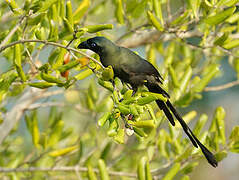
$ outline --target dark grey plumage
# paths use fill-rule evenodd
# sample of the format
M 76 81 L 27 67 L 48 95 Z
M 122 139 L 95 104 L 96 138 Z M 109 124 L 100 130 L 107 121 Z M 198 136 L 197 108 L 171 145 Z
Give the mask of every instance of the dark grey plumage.
M 193 144 L 196 148 L 200 147 L 204 155 L 208 161 L 213 167 L 217 167 L 217 162 L 213 154 L 198 140 L 182 118 L 171 103 L 169 99 L 171 98 L 166 91 L 162 89 L 160 85 L 162 84 L 163 79 L 157 70 L 153 65 L 130 50 L 126 48 L 117 46 L 111 41 L 103 37 L 95 37 L 87 40 L 79 44 L 78 48 L 83 49 L 89 49 L 93 51 L 99 55 L 102 63 L 105 67 L 111 65 L 113 68 L 115 76 L 120 78 L 123 82 L 131 84 L 132 89 L 136 92 L 138 87 L 145 85 L 150 92 L 159 93 L 166 97 L 168 99 L 166 103 L 160 100 L 155 100 L 158 106 L 164 113 L 172 125 L 174 126 L 175 124 L 173 116 L 174 115 L 181 125 L 183 129 Z

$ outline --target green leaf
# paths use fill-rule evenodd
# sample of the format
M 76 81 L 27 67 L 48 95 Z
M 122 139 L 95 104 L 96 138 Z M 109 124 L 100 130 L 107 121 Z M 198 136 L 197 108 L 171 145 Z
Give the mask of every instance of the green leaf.
M 178 25 L 184 23 L 186 21 L 190 14 L 188 10 L 186 10 L 182 15 L 174 19 L 171 23 L 171 25 Z
M 107 134 L 109 137 L 113 137 L 117 135 L 118 125 L 117 120 L 113 117 L 111 115 L 110 121 L 109 119 L 110 122 L 109 127 L 107 133 Z
M 199 163 L 197 162 L 193 162 L 188 164 L 183 168 L 182 168 L 181 172 L 184 174 L 188 174 L 192 172 L 195 168 L 197 166 L 198 166 Z
M 73 27 L 70 23 L 66 18 L 63 18 L 63 23 L 66 30 L 67 31 L 71 33 L 75 32 L 74 31 Z M 79 33 L 78 31 L 76 35 L 77 37 L 78 38 L 86 32 L 84 32 L 80 35 L 78 34 L 83 31 L 80 31 Z
M 194 132 L 195 136 L 199 136 L 202 129 L 205 125 L 208 119 L 208 116 L 206 114 L 202 114 L 196 124 L 195 124 L 193 132 Z
M 222 46 L 226 49 L 231 49 L 239 46 L 239 39 L 235 39 L 233 40 L 228 41 Z
M 187 69 L 186 69 L 184 74 L 182 78 L 179 83 L 180 84 L 178 88 L 176 89 L 175 93 L 176 99 L 180 99 L 178 98 L 184 93 L 185 93 L 187 87 L 190 80 L 192 76 L 192 69 L 189 65 Z
M 54 76 L 50 75 L 51 74 L 47 74 L 43 72 L 39 75 L 41 75 L 41 78 L 47 82 L 51 83 L 55 83 L 59 85 L 60 86 L 64 85 L 65 83 L 59 79 Z
M 147 157 L 143 156 L 140 160 L 138 164 L 137 172 L 137 176 L 139 180 L 145 180 L 146 178 L 146 174 L 145 170 L 146 170 L 145 166 L 147 161 Z
M 152 42 L 152 44 L 146 47 L 147 57 L 147 59 L 151 64 L 156 65 L 156 49 L 154 44 Z
M 224 121 L 225 115 L 225 109 L 224 111 L 223 107 L 219 106 L 220 107 L 217 107 L 214 114 L 214 118 L 212 122 L 209 130 L 212 132 L 216 131 L 220 142 L 224 145 L 226 143 L 225 132 L 225 125 Z
M 129 97 L 130 99 L 133 93 L 133 90 L 129 89 L 131 90 L 128 90 L 124 93 L 123 98 L 125 100 L 129 99 Z
M 231 142 L 237 142 L 238 141 L 239 143 L 239 126 L 237 126 L 233 127 L 233 130 L 232 130 L 229 138 Z
M 52 5 L 58 1 L 59 0 L 45 0 L 42 4 L 41 8 L 40 8 L 39 12 L 43 12 L 48 10 Z
M 217 64 L 213 64 L 209 66 L 208 66 L 206 70 L 207 70 L 207 72 L 200 81 L 196 84 L 195 85 L 192 89 L 192 91 L 196 92 L 200 92 L 206 87 L 213 77 L 215 77 L 218 72 L 219 72 L 219 68 Z
M 64 61 L 64 57 L 67 52 L 68 51 L 64 48 L 62 48 L 61 47 L 60 52 L 58 56 L 53 65 L 52 64 L 53 69 L 57 69 L 61 66 L 62 66 Z M 64 40 L 62 44 L 65 45 L 68 43 L 65 41 Z
M 100 31 L 109 29 L 113 29 L 113 25 L 111 24 L 101 24 L 99 25 L 93 25 L 85 26 L 84 29 L 87 29 L 85 30 L 89 33 L 95 33 Z
M 93 168 L 89 165 L 88 165 L 87 169 L 88 167 L 87 175 L 89 179 L 90 180 L 97 180 L 97 177 L 94 171 L 93 172 Z
M 141 105 L 145 105 L 154 101 L 158 99 L 154 96 L 147 96 L 145 97 L 141 97 L 137 100 L 137 104 L 143 106 Z
M 100 159 L 98 161 L 98 165 L 99 169 L 100 177 L 102 180 L 110 180 L 106 166 L 104 160 Z
M 16 44 L 15 46 L 14 53 L 14 61 L 16 69 L 17 72 L 22 81 L 25 82 L 26 80 L 26 76 L 23 70 L 22 65 L 22 56 L 21 51 L 20 44 Z
M 74 24 L 78 24 L 79 23 L 81 19 L 87 11 L 87 10 L 90 6 L 90 0 L 84 0 L 82 1 L 81 1 L 80 5 L 77 6 L 79 7 L 75 10 L 73 14 Z
M 130 110 L 128 105 L 119 104 L 118 107 L 121 113 L 125 115 L 126 115 L 130 114 Z
M 190 180 L 190 177 L 188 175 L 184 175 L 180 180 Z
M 145 166 L 145 180 L 153 180 L 150 170 L 149 163 L 149 162 L 147 159 Z
M 120 24 L 124 24 L 124 11 L 123 4 L 122 0 L 116 0 L 116 4 L 115 15 L 118 23 Z
M 50 147 L 51 147 L 57 144 L 59 141 L 61 137 L 63 130 L 64 125 L 64 121 L 63 120 L 59 120 L 59 122 L 58 120 L 51 132 L 48 142 L 47 146 Z
M 157 17 L 160 19 L 162 25 L 163 24 L 164 24 L 163 16 L 161 6 L 161 1 L 157 0 L 153 0 L 153 5 L 154 11 Z
M 215 45 L 217 45 L 222 46 L 227 39 L 228 39 L 229 35 L 228 33 L 224 33 L 223 35 L 215 39 L 214 44 Z
M 100 126 L 102 126 L 107 122 L 105 121 L 109 120 L 111 113 L 109 112 L 107 112 L 103 114 L 104 115 L 100 117 L 98 121 L 98 125 Z
M 156 100 L 161 100 L 165 102 L 167 101 L 167 98 L 166 98 L 161 94 L 149 92 L 142 92 L 141 95 L 146 97 L 141 97 L 137 99 L 137 104 L 140 105 L 144 105 Z
M 205 19 L 205 22 L 210 25 L 216 25 L 223 22 L 224 20 L 233 14 L 233 13 L 236 9 L 236 7 L 233 7 L 229 8 L 221 12 L 216 13 L 216 15 L 210 16 Z
M 58 69 L 60 72 L 64 72 L 73 68 L 77 66 L 78 64 L 79 66 L 80 61 L 78 60 L 73 60 L 75 61 L 70 61 L 69 63 L 59 66 Z
M 125 133 L 124 129 L 120 129 L 116 132 L 118 133 L 114 136 L 114 140 L 120 144 L 124 144 L 124 141 Z
M 174 87 L 179 87 L 180 85 L 179 84 L 179 80 L 178 82 L 177 76 L 174 70 L 170 64 L 168 68 L 169 72 L 169 73 L 172 79 L 172 84 L 173 82 Z
M 54 21 L 51 19 L 50 21 L 49 19 L 50 31 L 48 36 L 48 40 L 51 41 L 57 41 L 59 37 L 58 36 L 59 32 L 58 34 L 58 24 Z M 67 50 L 63 48 L 61 50 L 65 51 Z M 63 40 L 63 45 L 65 45 L 66 44 Z
M 112 66 L 107 66 L 109 67 L 104 68 L 102 74 L 102 79 L 105 81 L 113 80 L 114 76 L 114 72 Z
M 54 157 L 63 156 L 69 153 L 78 149 L 79 148 L 78 145 L 74 145 L 76 146 L 72 146 L 60 149 L 54 150 L 50 152 L 49 153 L 50 156 Z
M 181 166 L 180 163 L 175 163 L 171 168 L 162 179 L 163 180 L 172 180 L 178 172 L 179 171 Z
M 72 5 L 70 0 L 68 0 L 66 3 L 66 18 L 68 21 L 71 27 L 73 28 L 74 23 L 73 22 L 72 6 Z
M 147 15 L 149 20 L 149 23 L 150 21 L 152 25 L 159 31 L 163 31 L 164 29 L 162 25 L 161 26 L 160 22 L 158 22 L 157 18 L 149 11 L 147 11 Z
M 107 156 L 108 158 L 111 154 L 111 152 L 112 142 L 111 142 L 107 143 L 107 144 L 102 151 L 100 157 L 102 159 L 105 161 L 107 160 Z
M 76 75 L 75 76 L 76 79 L 78 80 L 82 80 L 93 74 L 92 70 L 90 69 L 86 69 L 88 70 L 85 70 Z M 100 85 L 105 86 L 103 85 L 107 86 L 105 84 L 109 85 L 106 83 L 104 82 L 106 81 L 100 80 L 98 81 Z
M 155 115 L 154 110 L 151 105 L 147 104 L 146 106 L 149 113 L 152 119 L 156 122 L 157 120 Z
M 239 153 L 239 141 L 235 142 L 230 145 L 230 151 L 235 153 Z
M 147 137 L 148 136 L 141 128 L 133 127 L 134 132 L 141 137 Z
M 31 116 L 32 122 L 32 129 L 31 127 L 32 132 L 31 132 L 33 144 L 34 144 L 36 148 L 39 148 L 40 132 L 39 131 L 37 117 L 36 111 L 34 111 L 32 117 Z
M 192 9 L 194 17 L 198 18 L 198 11 L 200 7 L 201 1 L 202 0 L 189 0 L 190 5 Z
M 158 138 L 158 147 L 159 153 L 163 156 L 167 158 L 169 158 L 169 153 L 170 153 L 167 148 L 167 139 L 169 138 L 169 134 L 163 129 L 161 130 L 160 130 Z
M 13 13 L 18 15 L 23 13 L 22 9 L 18 6 L 15 0 L 6 0 L 6 2 L 10 8 Z
M 57 84 L 53 83 L 43 82 L 36 82 L 34 83 L 27 83 L 29 86 L 42 89 L 45 89 L 53 86 Z
M 238 21 L 239 19 L 239 12 L 237 12 L 231 15 L 231 16 L 226 19 L 226 23 L 227 22 L 232 24 Z
M 155 125 L 154 120 L 141 120 L 139 121 L 128 121 L 129 124 L 139 128 L 155 128 Z
M 223 159 L 227 157 L 228 152 L 224 150 L 224 151 L 219 152 L 215 154 L 215 157 L 218 162 L 222 161 Z
M 239 2 L 239 0 L 220 0 L 217 4 L 217 6 L 223 6 L 224 5 L 230 7 L 234 5 L 238 2 Z

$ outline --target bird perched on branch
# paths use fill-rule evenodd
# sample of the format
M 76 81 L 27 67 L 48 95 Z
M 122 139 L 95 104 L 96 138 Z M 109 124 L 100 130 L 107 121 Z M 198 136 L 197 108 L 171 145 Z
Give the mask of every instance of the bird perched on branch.
M 214 156 L 195 136 L 191 130 L 179 114 L 175 108 L 170 101 L 170 97 L 168 93 L 164 90 L 160 86 L 164 80 L 157 70 L 151 63 L 144 59 L 139 56 L 132 51 L 126 48 L 118 46 L 108 39 L 104 37 L 98 37 L 91 38 L 79 44 L 78 47 L 80 49 L 89 49 L 93 51 L 99 55 L 102 63 L 105 67 L 109 66 L 113 67 L 115 77 L 119 78 L 124 82 L 130 84 L 134 92 L 135 93 L 139 87 L 145 85 L 150 92 L 162 94 L 163 96 L 167 98 L 167 101 L 165 102 L 161 100 L 155 100 L 158 106 L 164 113 L 172 125 L 175 126 L 174 116 L 178 120 L 187 135 L 192 143 L 196 148 L 200 147 L 204 155 L 208 161 L 213 167 L 217 167 L 217 162 Z

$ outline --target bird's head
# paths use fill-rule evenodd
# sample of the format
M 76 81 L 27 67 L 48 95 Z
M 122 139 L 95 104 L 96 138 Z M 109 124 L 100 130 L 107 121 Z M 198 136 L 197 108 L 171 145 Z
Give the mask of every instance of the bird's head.
M 101 36 L 95 36 L 97 37 L 91 38 L 85 41 L 80 43 L 78 46 L 79 49 L 89 49 L 100 55 L 104 53 L 104 52 L 108 52 L 109 50 L 109 48 L 111 48 L 115 46 L 113 42 L 112 42 L 106 38 Z

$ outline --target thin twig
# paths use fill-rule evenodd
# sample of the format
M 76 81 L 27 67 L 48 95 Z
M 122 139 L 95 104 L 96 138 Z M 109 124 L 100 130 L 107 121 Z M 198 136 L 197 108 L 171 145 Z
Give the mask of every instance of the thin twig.
M 85 167 L 75 166 L 63 166 L 61 167 L 45 168 L 41 167 L 37 167 L 21 168 L 8 168 L 0 167 L 0 172 L 3 173 L 20 172 L 77 172 L 75 171 L 82 172 L 86 172 L 89 170 Z M 116 176 L 122 176 L 133 177 L 137 177 L 136 173 L 132 173 L 117 171 L 108 171 L 109 175 Z M 99 170 L 94 168 L 93 171 L 98 174 L 99 172 Z
M 8 135 L 17 122 L 19 121 L 23 114 L 25 109 L 29 107 L 32 103 L 39 99 L 41 96 L 45 91 L 46 90 L 41 90 L 37 89 L 29 88 L 16 102 L 12 109 L 6 114 L 6 117 L 0 127 L 0 146 L 3 141 Z
M 12 29 L 1 43 L 0 46 L 0 50 L 3 46 L 4 48 L 4 46 L 14 34 L 17 30 L 22 24 L 22 22 L 23 24 L 26 18 L 26 16 L 23 16 L 13 29 Z
M 64 107 L 65 105 L 65 103 L 53 102 L 46 102 L 44 103 L 35 103 L 30 105 L 27 109 L 28 110 L 37 109 L 38 108 L 49 107 L 53 106 Z
M 4 13 L 1 18 L 1 22 L 0 23 L 2 24 L 9 20 L 11 17 L 12 19 L 12 13 L 13 15 L 12 11 L 7 11 L 9 12 Z
M 167 9 L 168 19 L 171 20 L 172 18 L 171 10 L 170 5 L 170 0 L 168 0 L 167 3 Z
M 87 54 L 81 51 L 74 48 L 68 47 L 65 46 L 59 43 L 54 42 L 50 42 L 46 40 L 42 40 L 32 39 L 34 40 L 28 39 L 23 39 L 25 40 L 21 40 L 10 43 L 4 46 L 0 47 L 0 52 L 2 52 L 4 50 L 17 44 L 22 44 L 31 42 L 35 42 L 42 43 L 46 45 L 51 45 L 57 47 L 63 48 L 69 50 L 67 51 L 72 51 L 80 54 L 84 56 L 85 56 L 93 61 L 99 65 L 103 68 L 105 67 L 98 61 Z
M 237 80 L 226 84 L 217 86 L 207 87 L 203 90 L 206 92 L 211 91 L 218 91 L 227 89 L 237 85 L 239 85 L 239 80 Z
M 26 47 L 25 49 L 27 54 L 29 58 L 29 65 L 30 63 L 32 73 L 35 74 L 38 70 L 38 68 L 33 61 L 33 59 L 28 49 Z

